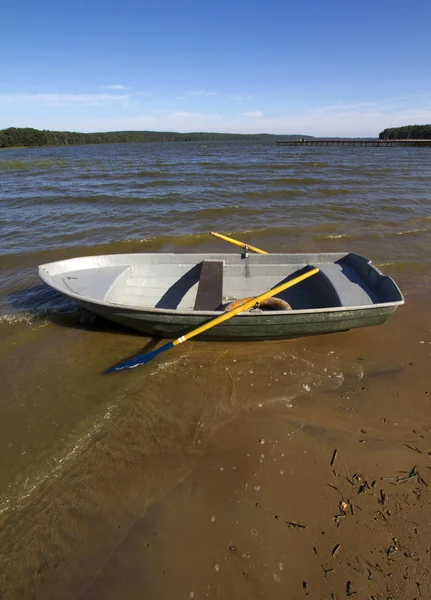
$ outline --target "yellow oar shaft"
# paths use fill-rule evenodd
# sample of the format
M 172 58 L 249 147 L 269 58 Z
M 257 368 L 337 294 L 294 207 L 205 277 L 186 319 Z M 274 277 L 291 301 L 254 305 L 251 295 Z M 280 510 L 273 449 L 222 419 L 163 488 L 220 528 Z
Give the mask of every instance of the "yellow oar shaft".
M 226 312 L 189 333 L 173 341 L 173 345 L 177 345 L 223 322 L 242 312 L 252 308 L 255 304 L 273 296 L 293 286 L 319 272 L 319 268 L 315 268 L 305 273 L 262 294 L 237 307 L 231 311 Z
M 271 297 L 292 286 L 317 273 L 319 269 L 314 267 L 313 269 L 285 283 L 275 287 L 268 291 L 263 293 L 231 310 L 226 312 L 196 329 L 175 340 L 170 342 L 159 348 L 128 360 L 107 370 L 108 373 L 120 370 L 133 368 L 148 363 L 161 353 L 166 351 L 187 340 L 215 326 L 252 307 L 257 303 Z
M 248 244 L 231 238 L 215 232 L 210 232 L 210 234 L 229 243 L 233 244 L 244 249 L 248 249 L 253 252 L 260 254 L 268 254 L 267 252 Z

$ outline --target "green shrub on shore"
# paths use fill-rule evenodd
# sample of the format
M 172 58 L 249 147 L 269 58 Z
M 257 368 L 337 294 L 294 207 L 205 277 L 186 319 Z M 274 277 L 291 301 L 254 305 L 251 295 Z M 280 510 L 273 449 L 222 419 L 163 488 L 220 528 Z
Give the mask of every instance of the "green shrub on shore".
M 379 139 L 431 139 L 431 124 L 426 125 L 412 125 L 392 128 L 388 128 L 383 131 L 379 134 Z

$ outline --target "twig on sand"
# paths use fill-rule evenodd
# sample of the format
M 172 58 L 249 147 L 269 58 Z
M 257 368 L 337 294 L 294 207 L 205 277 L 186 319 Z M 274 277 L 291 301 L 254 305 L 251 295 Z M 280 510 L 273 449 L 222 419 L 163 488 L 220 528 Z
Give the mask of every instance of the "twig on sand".
M 383 506 L 384 506 L 386 498 L 386 494 L 385 493 L 381 488 L 380 493 L 380 499 L 378 499 L 378 502 Z
M 337 449 L 334 449 L 332 457 L 330 464 L 330 466 L 333 466 L 337 457 Z
M 360 486 L 357 493 L 359 495 L 365 492 L 370 489 L 370 487 L 367 481 L 363 481 L 365 482 L 360 485 Z
M 421 450 L 414 446 L 411 446 L 407 444 L 402 444 L 406 447 L 420 454 L 424 454 L 423 453 Z
M 378 572 L 378 573 L 382 573 L 383 571 L 379 564 L 377 563 L 374 565 L 362 557 L 358 557 L 362 560 L 371 568 Z
M 352 585 L 351 581 L 347 581 L 346 588 L 346 594 L 347 596 L 351 596 L 357 593 L 356 591 L 352 591 Z
M 390 480 L 394 482 L 394 484 L 400 483 L 404 483 L 416 477 L 418 482 L 424 484 L 427 488 L 428 486 L 427 482 L 422 478 L 422 477 L 418 471 L 416 465 L 414 465 L 407 476 L 401 478 L 399 475 L 395 477 L 383 477 L 379 479 L 384 480 Z
M 428 485 L 418 472 L 417 467 L 418 466 L 414 465 L 407 477 L 399 479 L 398 480 L 399 483 L 403 483 L 411 479 L 416 477 L 418 482 L 422 483 L 427 487 L 429 486 Z
M 337 491 L 340 495 L 342 498 L 343 496 L 343 494 L 339 491 L 337 487 L 330 483 L 327 485 Z
M 359 573 L 369 575 L 370 571 L 370 569 L 364 570 L 356 567 L 352 567 L 353 569 L 354 570 Z
M 292 522 L 286 521 L 287 526 L 290 528 L 296 528 L 305 529 L 306 527 L 307 526 L 300 523 L 294 522 Z

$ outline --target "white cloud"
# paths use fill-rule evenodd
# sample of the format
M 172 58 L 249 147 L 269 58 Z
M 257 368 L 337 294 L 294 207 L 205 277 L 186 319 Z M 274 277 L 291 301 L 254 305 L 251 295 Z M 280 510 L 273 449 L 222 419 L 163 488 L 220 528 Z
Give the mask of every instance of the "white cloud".
M 185 111 L 178 111 L 180 112 L 175 112 L 168 115 L 167 118 L 170 119 L 174 119 L 181 118 L 179 119 L 186 118 L 203 118 L 203 116 L 201 113 L 197 113 Z
M 128 101 L 130 98 L 128 94 L 117 95 L 113 94 L 68 94 L 54 93 L 49 94 L 41 93 L 36 94 L 17 93 L 13 94 L 0 94 L 0 103 L 43 105 L 55 106 L 72 105 L 95 106 L 102 104 L 122 101 L 120 102 Z
M 103 131 L 144 130 L 189 132 L 198 131 L 215 132 L 293 134 L 306 134 L 323 137 L 376 137 L 380 131 L 388 127 L 431 122 L 431 111 L 407 111 L 389 114 L 383 114 L 378 111 L 352 110 L 337 114 L 316 114 L 316 111 L 309 111 L 295 115 L 282 115 L 272 118 L 265 116 L 254 120 L 244 116 L 228 117 L 217 114 L 204 114 L 196 112 L 181 111 L 164 114 L 142 114 L 128 115 L 116 110 L 117 116 L 98 118 L 88 116 L 83 118 L 72 117 L 67 120 L 52 115 L 35 117 L 31 121 L 31 126 L 41 129 L 56 129 L 88 132 Z M 14 122 L 15 126 L 28 126 L 29 120 L 25 118 Z
M 129 89 L 125 86 L 121 84 L 115 84 L 113 85 L 107 85 L 103 86 L 104 89 L 117 90 L 125 90 Z
M 254 118 L 258 118 L 263 116 L 263 112 L 261 111 L 250 111 L 244 113 L 244 116 Z
M 384 128 L 413 124 L 431 123 L 430 94 L 420 94 L 368 102 L 314 106 L 307 110 L 269 115 L 266 108 L 236 114 L 231 102 L 224 106 L 219 98 L 219 114 L 193 111 L 195 102 L 183 110 L 162 111 L 156 102 L 152 102 L 146 113 L 141 112 L 143 103 L 139 103 L 137 92 L 126 94 L 106 93 L 97 94 L 0 94 L 0 127 L 15 126 L 32 126 L 38 128 L 85 131 L 140 130 L 191 132 L 196 131 L 246 133 L 305 134 L 323 137 L 376 137 Z M 105 106 L 107 115 L 96 114 L 90 109 L 95 106 Z M 65 107 L 63 111 L 44 111 L 40 109 L 48 106 Z M 80 107 L 79 115 L 72 109 Z
M 234 95 L 232 96 L 227 96 L 231 99 L 238 101 L 248 101 L 252 99 L 252 96 L 250 95 L 244 95 L 246 96 L 240 95 Z
M 124 116 L 86 119 L 86 120 L 76 118 L 68 122 L 66 129 L 70 130 L 86 132 L 103 131 L 144 130 L 189 132 L 198 131 L 214 131 L 223 132 L 228 131 L 229 124 L 223 118 L 218 115 L 205 115 L 195 112 L 179 111 L 163 115 L 144 114 L 132 116 Z M 50 128 L 44 123 L 39 122 L 35 127 L 42 128 Z
M 189 93 L 190 95 L 201 96 L 217 96 L 219 92 L 210 90 L 206 90 L 200 89 L 202 90 L 198 90 L 190 91 Z

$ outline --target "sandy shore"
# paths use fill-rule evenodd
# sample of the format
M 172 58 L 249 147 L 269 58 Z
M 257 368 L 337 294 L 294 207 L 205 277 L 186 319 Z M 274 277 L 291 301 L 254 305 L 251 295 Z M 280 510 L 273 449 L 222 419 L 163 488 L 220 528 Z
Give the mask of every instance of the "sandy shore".
M 429 437 L 423 436 L 424 428 L 412 432 L 410 423 L 400 427 L 391 422 L 394 412 L 385 411 L 388 420 L 380 426 L 364 418 L 360 410 L 340 415 L 351 408 L 331 406 L 326 416 L 338 417 L 336 425 L 323 426 L 324 417 L 313 423 L 316 404 L 311 401 L 307 409 L 286 414 L 283 410 L 254 412 L 229 425 L 214 438 L 208 453 L 191 476 L 170 494 L 151 508 L 146 518 L 136 525 L 108 563 L 99 578 L 82 598 L 86 600 L 148 597 L 152 599 L 181 598 L 337 598 L 430 598 L 430 565 L 431 537 L 429 494 Z M 350 431 L 344 431 L 347 419 Z
M 157 600 L 199 598 L 241 599 L 415 599 L 431 597 L 431 433 L 430 426 L 431 382 L 429 371 L 431 352 L 431 327 L 427 294 L 410 292 L 406 304 L 382 327 L 269 345 L 250 345 L 240 354 L 237 346 L 219 345 L 214 359 L 214 345 L 196 343 L 183 350 L 181 368 L 173 376 L 172 365 L 143 380 L 138 371 L 114 382 L 118 386 L 147 383 L 144 405 L 129 393 L 128 402 L 110 429 L 94 436 L 86 450 L 58 476 L 42 485 L 22 507 L 5 516 L 0 537 L 1 558 L 0 589 L 6 599 Z
M 81 598 L 88 600 L 150 597 L 154 600 L 170 598 L 314 599 L 357 598 L 408 599 L 431 597 L 431 510 L 429 488 L 431 484 L 431 432 L 430 427 L 431 381 L 427 376 L 431 352 L 431 320 L 424 324 L 415 309 L 415 296 L 409 297 L 409 307 L 397 315 L 398 322 L 381 330 L 372 349 L 366 346 L 348 349 L 357 366 L 341 386 L 331 391 L 312 393 L 291 401 L 251 409 L 217 432 L 210 442 L 208 450 L 190 476 L 150 509 L 146 517 L 137 523 L 106 565 L 97 581 Z

